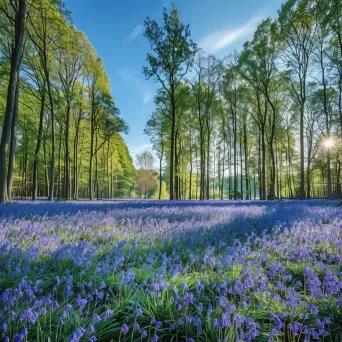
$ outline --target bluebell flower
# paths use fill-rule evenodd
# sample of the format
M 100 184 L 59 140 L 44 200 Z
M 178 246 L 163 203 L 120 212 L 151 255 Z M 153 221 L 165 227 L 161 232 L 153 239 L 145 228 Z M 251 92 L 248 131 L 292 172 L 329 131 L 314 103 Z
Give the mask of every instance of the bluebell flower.
M 96 313 L 93 318 L 93 323 L 95 324 L 101 321 L 101 319 Z
M 128 324 L 123 324 L 121 328 L 121 333 L 125 334 L 128 333 L 129 329 L 130 328 L 126 325 Z
M 104 320 L 108 320 L 111 316 L 113 313 L 113 311 L 109 309 L 107 309 L 105 313 L 105 315 Z
M 157 342 L 159 338 L 156 333 L 155 333 L 152 338 L 151 341 L 152 342 Z

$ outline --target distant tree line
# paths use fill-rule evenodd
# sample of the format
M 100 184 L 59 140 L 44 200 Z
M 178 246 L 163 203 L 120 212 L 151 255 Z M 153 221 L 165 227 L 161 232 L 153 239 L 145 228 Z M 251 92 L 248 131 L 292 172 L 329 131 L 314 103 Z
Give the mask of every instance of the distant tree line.
M 0 202 L 9 202 L 13 194 L 20 197 L 36 199 L 40 196 L 67 200 L 82 197 L 95 198 L 127 196 L 134 186 L 134 169 L 130 155 L 121 134 L 128 132 L 128 126 L 122 118 L 111 94 L 110 81 L 104 69 L 104 63 L 83 33 L 71 25 L 70 14 L 60 0 L 0 0 L 0 131 L 1 135 L 0 150 Z
M 250 199 L 255 198 L 268 199 L 285 198 L 341 197 L 342 71 L 342 8 L 340 0 L 289 0 L 280 8 L 277 19 L 267 18 L 259 24 L 251 41 L 247 41 L 240 52 L 235 51 L 222 61 L 200 50 L 191 38 L 189 26 L 181 23 L 179 11 L 173 6 L 170 14 L 164 9 L 162 25 L 149 18 L 145 19 L 145 35 L 151 46 L 144 72 L 147 79 L 151 79 L 160 85 L 155 98 L 156 109 L 147 123 L 145 133 L 149 135 L 159 160 L 159 179 L 166 176 L 170 199 Z

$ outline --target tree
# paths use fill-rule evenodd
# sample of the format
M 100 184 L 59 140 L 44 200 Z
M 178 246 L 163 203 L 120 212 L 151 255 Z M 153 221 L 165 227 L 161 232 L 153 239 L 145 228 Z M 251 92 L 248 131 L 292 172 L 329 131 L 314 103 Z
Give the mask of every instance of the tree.
M 8 201 L 7 182 L 7 154 L 10 142 L 11 132 L 15 135 L 15 119 L 13 122 L 14 113 L 18 105 L 18 95 L 19 91 L 17 85 L 19 81 L 19 69 L 21 60 L 24 37 L 24 29 L 26 13 L 26 0 L 19 0 L 15 2 L 10 2 L 10 10 L 7 5 L 3 0 L 0 4 L 1 11 L 5 12 L 12 22 L 15 29 L 11 50 L 11 63 L 7 94 L 6 110 L 2 132 L 0 147 L 0 203 Z
M 150 152 L 146 151 L 137 155 L 136 160 L 137 164 L 139 168 L 136 173 L 136 180 L 138 189 L 138 193 L 140 193 L 145 199 L 149 196 L 147 195 L 159 185 L 154 174 L 154 157 Z
M 147 17 L 144 23 L 145 27 L 145 36 L 148 40 L 152 50 L 147 56 L 148 67 L 144 67 L 143 71 L 147 79 L 152 79 L 157 82 L 159 82 L 164 90 L 168 95 L 170 99 L 171 125 L 169 174 L 170 179 L 170 200 L 174 200 L 174 171 L 175 149 L 176 111 L 177 102 L 180 95 L 176 95 L 177 88 L 181 85 L 182 80 L 191 66 L 194 57 L 197 51 L 196 44 L 192 41 L 189 28 L 189 25 L 184 25 L 180 20 L 180 13 L 173 5 L 171 11 L 170 16 L 165 8 L 163 12 L 163 26 L 159 26 L 157 22 Z
M 260 122 L 261 130 L 264 128 L 262 123 L 266 123 L 266 119 L 269 118 L 270 128 L 267 137 L 272 166 L 270 180 L 270 184 L 269 199 L 275 199 L 276 166 L 274 146 L 275 133 L 277 123 L 281 109 L 281 100 L 283 92 L 281 87 L 283 83 L 276 74 L 276 63 L 279 53 L 277 38 L 278 30 L 277 23 L 268 18 L 261 23 L 257 28 L 252 42 L 245 43 L 243 52 L 241 54 L 237 63 L 237 69 L 244 80 L 248 82 L 250 86 L 264 98 L 264 103 L 265 109 L 264 114 L 258 113 L 265 119 Z M 271 114 L 269 116 L 267 104 L 271 109 Z
M 26 199 L 30 192 L 34 201 L 40 196 L 45 196 L 52 200 L 57 193 L 58 199 L 64 199 L 94 196 L 94 189 L 97 196 L 129 196 L 134 184 L 134 172 L 133 163 L 121 134 L 128 132 L 128 126 L 121 117 L 110 90 L 108 77 L 104 70 L 103 62 L 98 56 L 85 35 L 70 25 L 70 15 L 60 0 L 43 0 L 35 2 L 28 1 L 25 16 L 24 44 L 19 55 L 20 67 L 20 83 L 18 68 L 12 119 L 5 113 L 5 104 L 8 95 L 13 94 L 7 90 L 11 83 L 11 60 L 14 56 L 15 38 L 20 26 L 16 25 L 20 16 L 19 5 L 23 2 L 0 0 L 0 7 L 0 129 L 2 142 L 6 142 L 5 172 L 0 174 L 6 182 L 6 201 L 11 200 L 12 194 Z M 89 165 L 94 159 L 94 167 L 90 169 L 95 174 L 89 188 Z M 91 141 L 93 145 L 90 153 Z
M 151 143 L 153 144 L 153 148 L 157 153 L 158 158 L 159 156 L 159 190 L 158 199 L 161 199 L 163 188 L 162 172 L 163 170 L 163 160 L 165 149 L 167 134 L 169 130 L 169 126 L 167 118 L 163 115 L 161 107 L 159 110 L 154 111 L 151 117 L 148 121 L 145 128 L 144 133 L 150 136 Z
M 288 0 L 281 8 L 279 12 L 280 38 L 283 44 L 283 54 L 282 59 L 285 67 L 280 72 L 288 85 L 288 90 L 291 97 L 294 102 L 298 107 L 299 111 L 299 115 L 300 137 L 299 141 L 300 149 L 300 190 L 299 197 L 301 200 L 305 198 L 305 191 L 304 138 L 304 121 L 305 107 L 308 97 L 307 87 L 308 85 L 308 73 L 315 41 L 316 26 L 310 10 L 310 0 Z

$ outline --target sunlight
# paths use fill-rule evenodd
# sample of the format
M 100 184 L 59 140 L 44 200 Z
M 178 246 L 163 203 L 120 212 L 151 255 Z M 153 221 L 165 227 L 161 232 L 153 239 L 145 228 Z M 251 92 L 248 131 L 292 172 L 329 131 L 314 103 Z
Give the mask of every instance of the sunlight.
M 323 142 L 324 147 L 328 149 L 332 148 L 334 144 L 333 140 L 330 138 L 329 139 L 325 139 Z

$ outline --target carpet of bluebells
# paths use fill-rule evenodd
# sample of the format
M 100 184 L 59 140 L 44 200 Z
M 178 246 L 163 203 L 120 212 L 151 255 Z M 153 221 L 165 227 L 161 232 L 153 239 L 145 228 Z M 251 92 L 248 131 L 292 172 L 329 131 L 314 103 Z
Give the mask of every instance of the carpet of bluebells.
M 13 204 L 0 206 L 0 341 L 121 341 L 189 341 L 342 341 L 342 208 L 330 201 L 228 202 L 162 202 L 152 201 L 33 203 L 19 201 Z

